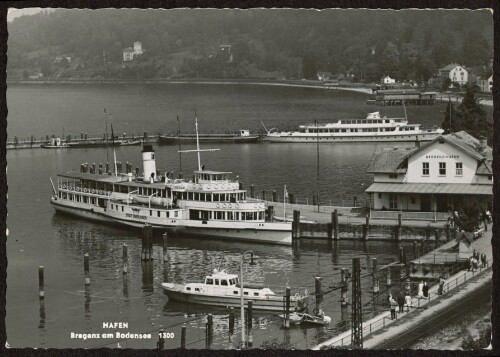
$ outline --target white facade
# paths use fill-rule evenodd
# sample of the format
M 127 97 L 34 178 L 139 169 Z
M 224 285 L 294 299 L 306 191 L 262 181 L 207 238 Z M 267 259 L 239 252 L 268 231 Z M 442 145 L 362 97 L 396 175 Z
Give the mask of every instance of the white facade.
M 449 71 L 449 77 L 452 82 L 456 82 L 462 85 L 466 84 L 468 80 L 468 71 L 464 68 L 460 66 L 455 66 L 454 68 Z
M 123 52 L 123 61 L 132 61 L 134 57 L 135 56 L 144 54 L 143 53 L 143 51 L 141 42 L 134 42 L 133 45 L 133 49 L 132 47 L 126 48 Z
M 366 191 L 372 195 L 372 208 L 376 210 L 396 211 L 449 212 L 457 205 L 472 199 L 477 201 L 484 208 L 488 207 L 492 194 L 493 179 L 491 169 L 491 148 L 481 147 L 482 143 L 464 132 L 440 137 L 427 144 L 415 149 L 384 149 L 374 154 L 366 172 L 374 174 L 374 182 Z
M 392 84 L 396 82 L 395 79 L 394 79 L 389 76 L 386 76 L 382 78 L 382 83 L 385 84 Z
M 408 160 L 408 169 L 407 182 L 418 183 L 476 183 L 477 178 L 475 174 L 477 167 L 477 160 L 445 141 L 440 142 L 436 141 L 429 146 L 424 148 L 416 155 L 410 156 Z M 424 165 L 428 165 L 428 170 L 424 169 Z
M 487 79 L 478 79 L 477 84 L 480 88 L 482 92 L 492 93 L 493 80 L 493 76 L 492 75 Z

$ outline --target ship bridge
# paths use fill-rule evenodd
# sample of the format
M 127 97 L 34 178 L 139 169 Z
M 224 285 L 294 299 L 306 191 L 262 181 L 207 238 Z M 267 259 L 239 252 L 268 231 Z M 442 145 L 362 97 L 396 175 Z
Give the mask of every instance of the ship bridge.
M 210 183 L 214 182 L 221 183 L 229 183 L 232 181 L 229 179 L 229 175 L 233 173 L 231 172 L 215 171 L 194 171 L 195 177 L 195 182 L 198 183 Z

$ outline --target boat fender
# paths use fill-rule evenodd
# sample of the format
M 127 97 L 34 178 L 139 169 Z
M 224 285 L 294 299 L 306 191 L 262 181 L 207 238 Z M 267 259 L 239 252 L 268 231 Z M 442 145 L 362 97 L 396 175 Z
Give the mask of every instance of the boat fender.
M 232 208 L 232 204 L 230 202 L 228 205 L 228 208 Z
M 63 185 L 63 189 L 66 189 L 66 185 Z
M 102 189 L 101 191 L 100 189 L 99 194 L 102 195 L 103 193 Z
M 94 188 L 93 190 L 92 188 L 91 193 L 94 194 L 95 192 Z
M 211 189 L 211 185 L 207 185 L 206 187 L 209 191 Z
M 84 188 L 82 192 L 87 193 L 87 189 Z
M 220 208 L 220 203 L 218 203 L 216 204 L 217 208 Z

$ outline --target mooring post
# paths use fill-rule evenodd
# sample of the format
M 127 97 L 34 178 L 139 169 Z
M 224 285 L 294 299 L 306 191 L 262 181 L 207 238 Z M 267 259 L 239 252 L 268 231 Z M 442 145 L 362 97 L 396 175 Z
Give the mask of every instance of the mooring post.
M 372 271 L 373 287 L 373 291 L 374 293 L 378 293 L 379 291 L 379 283 L 377 275 L 378 268 L 377 263 L 377 258 L 372 258 Z
M 167 237 L 167 232 L 164 232 L 163 235 L 163 260 L 164 262 L 168 261 L 168 247 L 167 242 L 168 244 Z
M 396 241 L 400 241 L 401 239 L 401 227 L 398 225 L 396 225 L 394 229 L 395 229 L 395 239 Z
M 230 307 L 229 316 L 229 333 L 232 335 L 234 332 L 234 326 L 235 318 L 234 307 Z
M 181 349 L 185 349 L 186 343 L 186 326 L 184 325 L 181 330 L 181 343 L 180 347 Z
M 123 274 L 127 274 L 128 272 L 128 246 L 124 243 L 122 247 L 122 251 L 123 269 Z
M 148 252 L 149 260 L 153 260 L 153 233 L 152 226 L 148 226 Z
M 368 232 L 368 226 L 367 224 L 363 224 L 362 229 L 362 238 L 363 240 L 367 240 Z
M 39 285 L 39 299 L 44 299 L 44 266 L 40 266 L 38 267 Z
M 402 226 L 403 216 L 402 218 L 402 213 L 398 213 L 398 226 L 400 227 Z
M 348 269 L 344 268 L 341 268 L 341 306 L 347 306 L 348 302 Z
M 106 174 L 110 173 L 110 166 L 109 162 L 106 162 Z
M 285 301 L 284 312 L 284 317 L 283 327 L 288 328 L 290 327 L 289 317 L 290 303 L 290 288 L 288 287 L 286 287 Z
M 357 207 L 357 198 L 355 195 L 353 198 L 353 207 Z
M 251 330 L 249 330 L 248 335 L 247 346 L 248 348 L 252 348 L 253 346 L 253 334 Z
M 273 202 L 277 202 L 278 201 L 277 196 L 277 191 L 275 190 L 273 190 L 272 196 L 272 200 Z
M 252 301 L 248 301 L 247 314 L 247 322 L 246 327 L 247 325 L 247 330 L 249 333 L 252 328 L 252 313 L 253 303 Z
M 159 339 L 157 343 L 157 349 L 159 350 L 163 350 L 164 348 L 165 341 L 164 336 L 164 330 L 162 329 L 160 329 L 159 334 Z
M 98 168 L 99 174 L 103 174 L 103 167 L 102 163 L 99 163 L 99 170 Z
M 274 207 L 273 205 L 269 205 L 268 208 L 268 216 L 269 222 L 272 222 L 273 221 L 274 211 Z
M 267 190 L 263 189 L 262 194 L 262 198 L 265 202 L 266 200 L 266 191 Z
M 338 210 L 336 209 L 335 208 L 333 214 L 332 218 L 333 234 L 333 238 L 334 240 L 338 240 L 339 238 L 339 225 L 338 214 Z
M 207 349 L 211 349 L 212 345 L 213 331 L 213 317 L 211 313 L 209 313 L 207 317 L 206 332 L 206 347 Z
M 298 210 L 294 210 L 293 213 L 292 232 L 292 239 L 296 239 L 300 238 L 300 211 Z
M 90 285 L 90 279 L 89 270 L 90 266 L 89 259 L 89 254 L 87 253 L 85 253 L 84 258 L 84 267 L 85 281 L 85 285 Z
M 323 299 L 322 282 L 322 278 L 320 277 L 315 277 L 315 281 L 314 279 L 315 285 L 315 302 L 316 306 L 315 307 L 316 313 L 320 314 L 319 313 L 321 310 L 321 304 Z
M 399 247 L 399 262 L 400 264 L 404 264 L 403 259 L 404 249 L 403 247 Z
M 255 189 L 254 184 L 251 184 L 250 187 L 250 196 L 251 198 L 255 198 Z

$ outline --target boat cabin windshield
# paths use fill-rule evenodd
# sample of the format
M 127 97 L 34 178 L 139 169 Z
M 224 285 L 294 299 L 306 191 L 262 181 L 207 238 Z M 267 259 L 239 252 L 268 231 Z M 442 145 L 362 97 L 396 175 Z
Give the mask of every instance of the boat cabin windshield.
M 197 183 L 204 182 L 208 183 L 211 182 L 229 182 L 229 178 L 230 172 L 223 172 L 207 171 L 203 171 L 201 172 L 195 172 L 195 176 L 196 180 Z
M 238 284 L 238 278 L 222 278 L 206 277 L 205 284 L 206 285 L 228 286 L 232 286 Z

